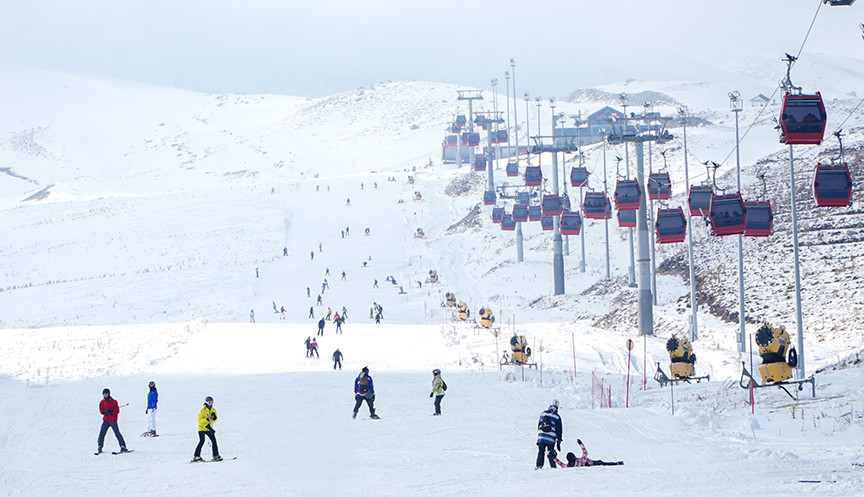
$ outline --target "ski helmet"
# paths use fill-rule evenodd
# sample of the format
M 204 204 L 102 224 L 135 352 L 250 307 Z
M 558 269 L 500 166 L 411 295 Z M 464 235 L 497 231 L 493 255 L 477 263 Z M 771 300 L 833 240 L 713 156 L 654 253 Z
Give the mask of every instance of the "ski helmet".
M 553 407 L 557 409 L 559 406 L 559 402 L 557 399 L 553 399 L 550 405 L 550 407 Z
M 204 400 L 205 400 L 206 403 L 212 403 L 214 399 L 210 396 L 206 396 Z
M 437 368 L 432 371 L 433 375 L 437 375 L 441 373 L 440 369 L 437 369 Z
M 368 367 L 364 366 L 361 370 L 363 372 L 368 373 L 369 371 Z
M 103 395 L 106 394 L 110 395 L 110 389 L 106 388 L 104 388 L 102 392 Z

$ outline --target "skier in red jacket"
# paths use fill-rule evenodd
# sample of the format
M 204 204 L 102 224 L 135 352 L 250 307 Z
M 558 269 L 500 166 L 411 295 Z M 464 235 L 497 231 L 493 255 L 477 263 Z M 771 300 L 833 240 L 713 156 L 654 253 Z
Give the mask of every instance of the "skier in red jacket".
M 120 452 L 129 452 L 126 446 L 124 439 L 119 430 L 117 422 L 120 408 L 116 400 L 111 397 L 109 388 L 103 389 L 103 399 L 99 405 L 99 411 L 103 416 L 103 420 L 98 439 L 98 447 L 96 455 L 102 453 L 105 436 L 109 427 L 112 428 L 120 446 Z

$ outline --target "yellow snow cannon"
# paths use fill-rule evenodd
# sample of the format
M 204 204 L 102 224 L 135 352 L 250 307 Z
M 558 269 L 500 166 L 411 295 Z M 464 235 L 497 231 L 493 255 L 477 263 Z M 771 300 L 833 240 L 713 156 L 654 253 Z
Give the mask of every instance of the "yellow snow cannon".
M 491 328 L 495 322 L 495 318 L 491 309 L 485 307 L 481 307 L 478 312 L 480 319 L 480 325 L 485 328 Z
M 456 305 L 456 298 L 454 293 L 448 291 L 448 292 L 445 293 L 445 303 L 447 307 L 455 307 Z
M 797 353 L 794 347 L 790 347 L 790 338 L 784 326 L 775 327 L 766 322 L 757 331 L 755 339 L 762 361 L 758 368 L 762 379 L 765 383 L 789 380 L 794 376 L 794 369 L 797 365 Z
M 669 367 L 672 376 L 678 378 L 685 378 L 694 376 L 695 370 L 696 355 L 692 351 L 692 345 L 686 337 L 674 335 L 666 341 L 666 348 L 671 360 Z
M 469 317 L 469 312 L 468 305 L 464 302 L 459 302 L 456 306 L 457 313 L 460 320 L 467 320 Z

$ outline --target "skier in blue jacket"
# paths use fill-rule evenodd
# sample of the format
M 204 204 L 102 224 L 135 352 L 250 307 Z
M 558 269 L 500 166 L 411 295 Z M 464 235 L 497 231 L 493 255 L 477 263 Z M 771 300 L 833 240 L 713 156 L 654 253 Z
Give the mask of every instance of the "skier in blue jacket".
M 354 383 L 355 399 L 355 404 L 352 418 L 356 418 L 358 411 L 364 400 L 365 400 L 368 406 L 370 414 L 370 418 L 375 419 L 379 418 L 375 413 L 374 406 L 375 394 L 373 381 L 369 373 L 369 368 L 364 366 Z
M 156 431 L 156 415 L 158 400 L 158 393 L 155 382 L 151 381 L 149 384 L 149 392 L 147 398 L 147 407 L 144 413 L 148 415 L 148 424 L 147 431 L 141 436 L 152 437 L 157 436 Z
M 546 410 L 541 413 L 538 425 L 538 437 L 537 441 L 538 451 L 535 469 L 541 469 L 544 464 L 544 456 L 548 451 L 548 460 L 552 468 L 556 467 L 555 459 L 557 455 L 555 450 L 556 444 L 559 451 L 562 440 L 562 425 L 558 410 L 559 404 L 558 400 L 553 400 L 551 404 Z

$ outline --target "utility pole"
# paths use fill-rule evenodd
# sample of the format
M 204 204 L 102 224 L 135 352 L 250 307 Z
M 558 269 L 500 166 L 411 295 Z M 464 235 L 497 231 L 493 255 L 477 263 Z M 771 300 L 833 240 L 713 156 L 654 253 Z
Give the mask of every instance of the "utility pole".
M 635 287 L 636 285 L 635 267 L 634 250 L 634 237 L 633 228 L 628 228 L 628 235 L 630 262 L 628 274 L 629 287 Z M 626 93 L 620 93 L 619 99 L 623 107 L 624 117 L 624 130 L 622 131 L 622 135 L 627 135 L 629 130 L 627 129 L 628 123 L 627 107 L 629 104 L 629 100 Z M 630 178 L 629 151 L 627 143 L 625 140 L 625 164 L 627 177 Z
M 606 259 L 606 276 L 607 280 L 611 278 L 610 260 L 609 243 L 609 219 L 605 219 L 605 237 Z M 603 141 L 603 164 L 604 178 L 603 182 L 604 186 L 604 194 L 608 196 L 607 174 L 606 163 L 606 140 Z M 580 136 L 580 145 L 581 143 L 581 134 Z
M 458 90 L 458 95 L 457 100 L 467 100 L 469 105 L 468 123 L 468 133 L 474 133 L 473 114 L 473 100 L 483 100 L 482 94 L 482 90 Z M 474 147 L 469 145 L 469 167 L 473 167 L 474 161 Z
M 738 267 L 739 289 L 739 321 L 738 348 L 740 353 L 746 352 L 745 312 L 744 289 L 743 252 L 743 234 L 738 234 Z M 731 109 L 735 115 L 736 145 L 736 155 L 737 186 L 739 194 L 742 186 L 741 181 L 740 149 L 739 132 L 739 114 L 743 108 L 743 100 L 739 92 L 736 90 L 729 93 L 730 103 Z
M 697 312 L 698 306 L 696 294 L 695 273 L 693 251 L 693 229 L 692 214 L 689 208 L 687 209 L 688 223 L 688 230 L 687 228 L 688 240 L 689 272 L 691 312 L 690 321 L 690 341 L 693 342 L 697 340 L 698 336 L 698 331 Z M 678 107 L 678 113 L 681 118 L 683 126 L 684 161 L 685 171 L 685 182 L 688 188 L 690 187 L 688 160 L 687 137 L 686 131 L 687 127 L 687 120 L 686 109 L 683 107 Z
M 638 262 L 639 275 L 638 280 L 638 320 L 640 335 L 653 335 L 653 305 L 650 278 L 649 235 L 647 217 L 646 199 L 647 195 L 643 195 L 637 214 L 638 249 L 639 253 Z M 612 144 L 617 144 L 631 142 L 635 144 L 637 167 L 637 177 L 642 185 L 646 185 L 643 152 L 643 142 L 666 143 L 674 138 L 665 128 L 665 123 L 672 118 L 651 117 L 650 120 L 646 117 L 640 118 L 645 121 L 653 120 L 659 122 L 663 125 L 659 129 L 650 128 L 647 132 L 631 135 L 626 133 L 609 135 L 607 141 Z M 625 116 L 625 127 L 628 120 Z

